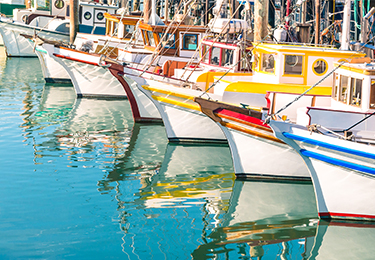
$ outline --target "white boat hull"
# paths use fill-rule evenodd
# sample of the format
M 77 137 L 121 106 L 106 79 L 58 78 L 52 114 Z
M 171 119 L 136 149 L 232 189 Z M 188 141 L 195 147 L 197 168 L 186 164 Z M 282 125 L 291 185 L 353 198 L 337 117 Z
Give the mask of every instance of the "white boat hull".
M 311 132 L 294 125 L 282 122 L 271 122 L 273 128 L 278 137 L 286 142 L 299 152 L 309 169 L 314 185 L 318 206 L 319 217 L 324 218 L 357 219 L 375 220 L 375 155 L 373 146 L 347 141 Z
M 192 142 L 197 143 L 201 142 L 206 143 L 228 143 L 221 129 L 211 119 L 201 112 L 199 106 L 190 98 L 184 98 L 185 94 L 191 97 L 202 95 L 201 91 L 177 87 L 170 84 L 150 79 L 146 79 L 148 85 L 154 88 L 154 92 L 144 85 L 138 84 L 139 89 L 152 101 L 159 112 L 164 124 L 169 141 L 174 142 Z M 170 90 L 174 93 L 166 94 L 163 91 L 168 91 Z M 162 93 L 161 96 L 158 94 Z M 162 97 L 163 95 L 166 99 Z
M 44 78 L 47 83 L 48 83 L 71 84 L 71 80 L 69 75 L 62 65 L 59 63 L 53 58 L 49 56 L 48 52 L 43 49 L 39 47 L 37 47 L 35 52 L 40 62 Z M 53 48 L 53 46 L 49 45 L 49 46 Z
M 304 162 L 300 157 L 296 151 L 284 143 L 266 139 L 259 136 L 241 132 L 221 125 L 230 146 L 233 163 L 236 175 L 240 177 L 249 178 L 256 178 L 296 180 L 311 180 L 311 178 L 307 168 Z
M 131 108 L 134 120 L 134 121 L 139 122 L 162 122 L 160 114 L 158 110 L 154 104 L 138 87 L 139 84 L 145 84 L 146 82 L 144 79 L 135 74 L 133 74 L 132 70 L 125 68 L 121 65 L 112 63 L 109 70 L 113 76 L 123 87 L 127 95 Z
M 69 34 L 51 31 L 45 29 L 41 30 L 41 28 L 31 26 L 15 22 L 7 22 L 0 18 L 0 32 L 2 36 L 7 56 L 12 57 L 36 57 L 33 44 L 27 39 L 20 35 L 21 34 L 33 35 L 35 29 L 38 34 L 38 36 L 44 39 L 57 41 L 64 42 L 69 42 L 70 38 Z
M 126 98 L 126 92 L 122 86 L 109 70 L 104 67 L 100 60 L 100 56 L 72 50 L 57 48 L 55 48 L 53 55 L 55 60 L 67 71 L 78 97 L 93 97 L 116 98 Z

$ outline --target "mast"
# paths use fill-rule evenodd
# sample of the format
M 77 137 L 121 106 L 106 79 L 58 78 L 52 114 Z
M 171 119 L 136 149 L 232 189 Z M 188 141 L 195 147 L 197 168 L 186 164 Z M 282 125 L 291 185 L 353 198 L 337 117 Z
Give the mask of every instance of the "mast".
M 342 34 L 341 45 L 340 49 L 344 50 L 348 50 L 349 48 L 349 33 L 350 23 L 351 5 L 351 0 L 345 0 L 344 10 L 343 19 Z
M 151 11 L 150 8 L 151 4 L 151 0 L 144 0 L 143 13 L 143 17 L 145 25 L 146 24 L 148 24 L 150 16 Z
M 70 0 L 70 22 L 70 44 L 73 44 L 77 34 L 79 25 L 79 16 L 78 18 L 79 12 L 79 7 L 78 0 Z
M 169 0 L 165 0 L 165 9 L 164 20 L 167 21 L 168 21 L 169 13 Z
M 320 0 L 315 0 L 315 44 L 319 44 L 320 42 Z
M 269 0 L 254 0 L 254 42 L 259 42 L 265 38 L 268 34 L 268 18 Z

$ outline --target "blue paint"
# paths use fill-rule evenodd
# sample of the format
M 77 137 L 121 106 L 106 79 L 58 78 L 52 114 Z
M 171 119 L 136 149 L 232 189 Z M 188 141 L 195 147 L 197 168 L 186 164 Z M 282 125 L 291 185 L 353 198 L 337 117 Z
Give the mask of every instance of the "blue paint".
M 358 171 L 375 175 L 375 169 L 370 167 L 365 166 L 348 162 L 334 158 L 330 157 L 320 154 L 302 149 L 300 152 L 302 155 L 322 161 L 335 165 L 342 167 L 349 168 L 349 169 Z
M 289 133 L 283 131 L 283 135 L 288 138 L 294 140 L 299 141 L 310 144 L 326 148 L 333 150 L 363 157 L 373 159 L 375 159 L 375 154 L 365 152 L 339 146 L 319 141 L 315 140 Z

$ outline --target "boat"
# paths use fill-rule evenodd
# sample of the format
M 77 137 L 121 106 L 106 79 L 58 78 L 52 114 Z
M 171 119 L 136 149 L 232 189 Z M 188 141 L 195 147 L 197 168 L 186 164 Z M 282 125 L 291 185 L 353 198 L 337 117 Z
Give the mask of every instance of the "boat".
M 51 11 L 42 11 L 30 9 L 20 10 L 15 8 L 13 18 L 4 17 L 0 17 L 0 32 L 2 36 L 7 56 L 12 57 L 37 57 L 34 52 L 35 44 L 22 37 L 20 34 L 32 35 L 36 39 L 36 35 L 44 39 L 54 41 L 69 43 L 70 39 L 69 30 L 69 1 L 60 0 L 52 5 Z M 93 2 L 80 2 L 80 21 L 79 30 L 84 38 L 86 34 L 104 34 L 105 23 L 104 20 L 104 12 L 114 13 L 119 7 L 101 4 Z M 82 37 L 78 34 L 77 38 Z
M 143 72 L 142 66 L 149 64 L 147 69 L 153 71 L 157 68 L 156 63 L 165 64 L 172 68 L 174 65 L 182 66 L 187 63 L 193 53 L 196 52 L 196 47 L 202 36 L 207 29 L 203 26 L 198 26 L 183 24 L 182 21 L 172 21 L 164 23 L 153 23 L 151 18 L 150 24 L 142 21 L 140 17 L 111 14 L 108 13 L 103 15 L 107 19 L 106 36 L 99 40 L 96 48 L 90 51 L 78 51 L 67 46 L 63 47 L 53 43 L 44 41 L 42 47 L 47 54 L 46 58 L 53 59 L 56 64 L 60 64 L 70 77 L 78 96 L 89 97 L 97 96 L 108 97 L 126 97 L 124 90 L 118 82 L 105 67 L 98 65 L 103 57 L 113 60 L 121 64 L 126 63 L 138 74 Z M 161 56 L 156 59 L 154 53 L 159 53 L 163 52 Z M 164 32 L 171 32 L 166 34 L 171 39 L 164 39 Z M 108 86 L 104 86 L 108 81 L 112 82 Z M 137 31 L 140 38 L 134 36 Z M 126 33 L 128 26 L 132 28 Z M 162 43 L 165 46 L 160 50 Z M 114 28 L 123 28 L 118 30 Z
M 139 20 L 139 16 L 131 15 L 104 13 L 105 25 L 105 35 L 95 35 L 78 33 L 78 37 L 74 43 L 75 48 L 67 44 L 61 44 L 60 42 L 39 38 L 39 44 L 35 47 L 35 52 L 40 61 L 46 83 L 65 83 L 74 85 L 79 97 L 84 96 L 89 97 L 95 95 L 96 91 L 104 96 L 119 96 L 126 97 L 120 84 L 112 77 L 110 73 L 100 66 L 99 60 L 102 54 L 107 54 L 110 58 L 116 53 L 117 56 L 119 46 L 125 46 L 131 38 L 131 32 L 134 31 L 136 25 Z M 114 35 L 114 30 L 121 24 L 125 29 L 119 34 Z M 116 43 L 116 48 L 112 47 L 108 47 L 104 48 L 109 40 Z M 33 39 L 32 35 L 21 34 L 32 41 Z M 87 63 L 81 64 L 80 60 L 85 60 Z M 109 54 L 110 50 L 114 54 Z M 64 61 L 59 59 L 64 57 Z M 117 21 L 116 25 L 113 20 Z
M 333 67 L 333 62 L 353 56 L 363 56 L 363 54 L 322 47 L 312 47 L 283 44 L 262 43 L 252 50 L 254 56 L 259 58 L 259 62 L 253 62 L 252 75 L 242 75 L 247 79 L 252 76 L 252 81 L 239 81 L 242 76 L 232 76 L 232 82 L 225 84 L 202 89 L 196 84 L 173 78 L 166 78 L 161 75 L 144 73 L 139 83 L 135 86 L 151 100 L 157 108 L 163 120 L 170 141 L 183 142 L 227 142 L 226 138 L 219 127 L 204 114 L 202 113 L 198 104 L 194 102 L 194 97 L 201 97 L 241 106 L 242 105 L 259 110 L 267 105 L 266 97 L 267 91 L 282 92 L 292 92 L 298 89 L 302 91 L 308 89 L 308 84 L 314 80 L 324 79 L 321 87 L 318 88 L 324 96 L 331 92 L 326 88 L 332 85 L 333 77 L 326 77 L 328 69 Z M 125 67 L 123 77 L 137 81 L 133 71 Z M 271 70 L 263 66 L 269 59 L 274 60 Z M 286 68 L 290 68 L 292 74 L 285 74 L 284 63 Z M 291 68 L 289 62 L 294 61 Z M 299 62 L 299 69 L 295 68 Z
M 310 119 L 308 125 L 300 125 L 280 120 L 271 120 L 270 125 L 278 138 L 282 140 L 298 152 L 305 162 L 308 168 L 313 181 L 317 200 L 319 216 L 322 218 L 364 220 L 375 220 L 374 200 L 375 196 L 374 190 L 375 186 L 374 178 L 375 168 L 374 132 L 373 127 L 375 122 L 373 117 L 375 109 L 374 100 L 375 64 L 369 60 L 365 62 L 357 63 L 357 61 L 336 64 L 335 76 L 330 107 L 313 107 L 301 108 Z

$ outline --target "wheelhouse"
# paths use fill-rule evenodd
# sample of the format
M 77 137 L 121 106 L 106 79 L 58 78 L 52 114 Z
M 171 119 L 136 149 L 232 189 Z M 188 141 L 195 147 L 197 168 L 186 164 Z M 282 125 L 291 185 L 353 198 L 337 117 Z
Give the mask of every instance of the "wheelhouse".
M 361 53 L 352 54 L 354 52 L 338 50 L 334 48 L 301 46 L 296 45 L 278 44 L 265 43 L 257 45 L 253 50 L 253 61 L 252 68 L 255 82 L 294 84 L 313 85 L 320 80 L 322 80 L 321 85 L 326 86 L 332 86 L 333 82 L 333 77 L 327 77 L 327 74 L 334 69 L 334 62 L 344 60 L 348 60 L 354 57 L 362 57 L 365 55 Z
M 214 70 L 230 70 L 236 72 L 251 72 L 251 61 L 250 63 L 251 56 L 250 54 L 251 50 L 249 45 L 245 49 L 240 45 L 232 43 L 216 42 L 211 39 L 202 40 L 201 53 L 202 60 L 201 64 Z
M 142 20 L 139 23 L 139 28 L 141 31 L 141 35 L 146 49 L 152 51 L 160 51 L 162 55 L 174 56 L 190 58 L 195 54 L 198 47 L 199 43 L 203 37 L 207 29 L 201 26 L 183 25 L 174 24 L 158 25 L 153 25 L 145 24 Z
M 334 73 L 334 81 L 332 91 L 332 106 L 338 109 L 343 109 L 364 112 L 375 109 L 375 63 L 371 63 L 369 59 L 367 63 L 356 63 L 356 58 L 351 62 L 342 64 L 336 63 L 336 65 L 341 67 Z

